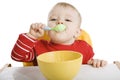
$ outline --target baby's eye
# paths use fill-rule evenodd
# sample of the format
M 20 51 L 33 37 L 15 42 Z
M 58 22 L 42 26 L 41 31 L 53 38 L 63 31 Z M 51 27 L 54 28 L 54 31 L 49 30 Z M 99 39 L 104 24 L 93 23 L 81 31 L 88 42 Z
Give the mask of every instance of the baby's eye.
M 52 19 L 49 20 L 51 21 L 56 21 L 56 19 L 54 18 Z
M 70 19 L 65 19 L 65 21 L 72 22 Z

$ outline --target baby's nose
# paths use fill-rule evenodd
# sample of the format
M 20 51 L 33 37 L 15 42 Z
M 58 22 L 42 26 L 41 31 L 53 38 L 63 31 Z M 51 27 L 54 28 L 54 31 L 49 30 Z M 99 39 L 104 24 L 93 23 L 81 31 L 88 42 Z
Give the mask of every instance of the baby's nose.
M 63 24 L 63 22 L 62 21 L 58 21 L 57 25 L 58 24 Z

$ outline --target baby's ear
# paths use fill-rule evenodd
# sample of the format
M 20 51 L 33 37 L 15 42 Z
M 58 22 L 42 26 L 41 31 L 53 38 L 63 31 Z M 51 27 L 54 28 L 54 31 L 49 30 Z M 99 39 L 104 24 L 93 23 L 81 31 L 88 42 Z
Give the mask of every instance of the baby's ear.
M 80 31 L 82 30 L 78 29 L 77 29 L 75 34 L 75 38 L 79 37 L 80 35 Z

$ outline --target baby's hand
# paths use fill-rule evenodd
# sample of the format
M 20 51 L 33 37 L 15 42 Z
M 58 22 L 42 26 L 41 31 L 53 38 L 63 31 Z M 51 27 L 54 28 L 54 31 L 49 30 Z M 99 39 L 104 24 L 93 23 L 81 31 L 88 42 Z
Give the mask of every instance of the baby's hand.
M 116 64 L 119 69 L 120 69 L 120 61 L 115 61 L 112 63 Z
M 96 59 L 90 59 L 88 62 L 88 64 L 92 65 L 92 66 L 97 68 L 106 66 L 107 65 L 107 61 Z
M 42 37 L 44 34 L 44 29 L 42 29 L 46 26 L 44 24 L 40 23 L 35 23 L 31 24 L 29 32 L 27 35 L 32 38 L 37 39 L 40 37 Z

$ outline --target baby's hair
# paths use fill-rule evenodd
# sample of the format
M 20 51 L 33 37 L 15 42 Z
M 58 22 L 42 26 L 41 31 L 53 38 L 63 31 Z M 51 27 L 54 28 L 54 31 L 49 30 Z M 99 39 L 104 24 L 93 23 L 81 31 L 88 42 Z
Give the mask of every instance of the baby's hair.
M 65 7 L 70 7 L 76 10 L 77 12 L 77 9 L 72 5 L 68 3 L 64 2 L 60 2 L 58 3 L 54 6 L 58 6 L 59 5 Z
M 57 6 L 61 6 L 67 8 L 65 7 L 69 7 L 75 10 L 78 14 L 80 23 L 79 26 L 80 28 L 81 20 L 81 16 L 78 10 L 72 5 L 68 3 L 64 2 L 60 2 L 58 3 L 53 7 Z

